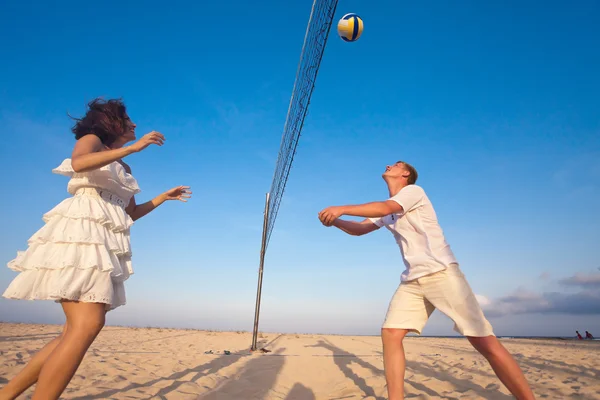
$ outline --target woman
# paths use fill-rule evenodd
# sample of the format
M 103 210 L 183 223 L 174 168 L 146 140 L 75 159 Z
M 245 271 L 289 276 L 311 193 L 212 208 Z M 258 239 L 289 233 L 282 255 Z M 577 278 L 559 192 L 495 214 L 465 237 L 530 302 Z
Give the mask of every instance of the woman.
M 70 381 L 89 347 L 104 326 L 106 312 L 125 304 L 124 281 L 132 274 L 129 229 L 134 221 L 146 215 L 167 200 L 185 201 L 192 196 L 188 186 L 178 186 L 143 204 L 137 205 L 134 197 L 140 190 L 129 166 L 122 161 L 124 157 L 141 151 L 152 145 L 162 146 L 165 139 L 161 133 L 152 131 L 131 145 L 124 146 L 135 139 L 135 125 L 127 115 L 125 105 L 119 100 L 96 100 L 90 102 L 86 115 L 77 121 L 72 130 L 77 140 L 71 158 L 65 161 L 52 172 L 70 177 L 68 190 L 73 196 L 65 200 L 44 215 L 45 225 L 28 240 L 28 250 L 19 253 L 7 266 L 19 273 L 6 290 L 3 296 L 11 299 L 52 300 L 60 302 L 66 317 L 66 323 L 62 333 L 34 356 L 24 369 L 0 391 L 0 400 L 13 399 L 37 382 L 33 399 L 57 399 Z

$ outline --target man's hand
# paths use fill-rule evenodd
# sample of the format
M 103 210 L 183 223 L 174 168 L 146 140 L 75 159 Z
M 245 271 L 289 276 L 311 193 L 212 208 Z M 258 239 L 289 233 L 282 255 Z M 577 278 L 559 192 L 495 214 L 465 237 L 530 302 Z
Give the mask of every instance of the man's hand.
M 332 226 L 336 219 L 343 215 L 344 213 L 343 207 L 339 206 L 333 206 L 324 209 L 318 214 L 319 218 L 323 225 L 328 226 Z

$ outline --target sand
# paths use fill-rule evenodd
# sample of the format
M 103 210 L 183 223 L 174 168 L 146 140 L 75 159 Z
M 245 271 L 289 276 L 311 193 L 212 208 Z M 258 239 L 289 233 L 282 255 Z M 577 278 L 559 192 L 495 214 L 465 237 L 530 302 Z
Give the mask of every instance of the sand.
M 321 335 L 260 334 L 259 345 L 272 351 L 265 354 L 250 352 L 251 334 L 246 333 L 144 328 L 106 327 L 93 344 L 62 398 L 70 399 L 308 399 L 348 400 L 353 399 L 386 399 L 381 343 L 379 337 L 364 337 Z M 473 350 L 465 339 L 444 339 L 409 337 L 405 343 L 407 357 L 406 398 L 423 399 L 508 399 L 512 398 L 500 383 L 483 357 Z M 539 399 L 600 399 L 600 341 L 507 339 L 502 341 L 520 364 Z M 60 326 L 15 324 L 2 323 L 0 327 L 0 386 L 17 373 L 32 355 L 60 331 Z M 29 390 L 22 398 L 29 398 L 33 391 Z

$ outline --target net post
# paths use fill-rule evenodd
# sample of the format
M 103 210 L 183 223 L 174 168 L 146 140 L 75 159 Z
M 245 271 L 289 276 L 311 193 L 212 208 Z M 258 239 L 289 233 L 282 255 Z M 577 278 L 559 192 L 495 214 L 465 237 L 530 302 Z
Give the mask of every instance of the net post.
M 260 255 L 260 259 L 258 275 L 257 295 L 256 296 L 255 312 L 253 334 L 251 349 L 252 351 L 256 351 L 259 319 L 262 287 L 263 273 L 266 244 L 268 224 L 268 220 L 270 197 L 270 193 L 266 193 L 266 199 L 264 213 L 262 240 Z

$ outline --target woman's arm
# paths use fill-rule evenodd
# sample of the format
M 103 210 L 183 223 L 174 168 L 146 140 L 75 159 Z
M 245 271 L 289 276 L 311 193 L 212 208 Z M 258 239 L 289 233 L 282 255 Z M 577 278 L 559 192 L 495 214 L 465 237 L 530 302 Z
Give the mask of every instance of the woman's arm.
M 126 211 L 134 221 L 144 216 L 156 208 L 160 205 L 166 200 L 162 194 L 149 201 L 138 205 L 137 206 L 135 199 L 135 195 L 131 200 L 126 210 Z
M 90 134 L 82 137 L 76 143 L 71 158 L 71 166 L 75 172 L 85 172 L 97 169 L 102 167 L 129 155 L 140 151 L 146 148 L 151 144 L 163 145 L 165 139 L 163 135 L 154 131 L 147 134 L 134 144 L 117 149 L 103 150 L 106 147 L 96 135 Z
M 153 199 L 139 205 L 136 204 L 135 196 L 132 197 L 129 204 L 126 208 L 126 211 L 134 221 L 146 215 L 168 200 L 179 200 L 185 202 L 191 197 L 192 192 L 189 186 L 178 186 L 163 193 L 157 196 Z M 132 173 L 131 168 L 126 163 L 122 163 L 127 172 L 130 174 Z
M 192 191 L 188 190 L 190 186 L 178 186 L 167 191 L 157 196 L 153 199 L 147 202 L 137 205 L 134 196 L 131 200 L 126 209 L 126 211 L 134 221 L 137 220 L 146 215 L 168 200 L 178 200 L 183 202 L 187 202 L 187 199 L 191 198 Z

